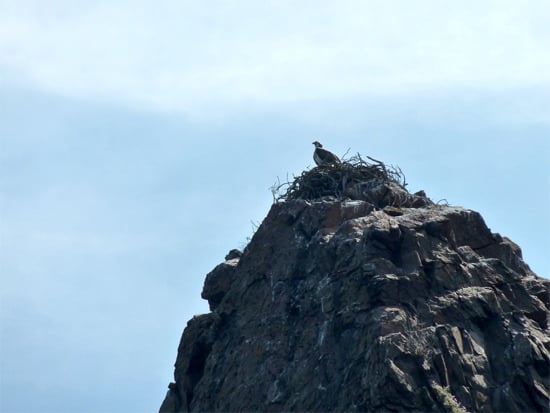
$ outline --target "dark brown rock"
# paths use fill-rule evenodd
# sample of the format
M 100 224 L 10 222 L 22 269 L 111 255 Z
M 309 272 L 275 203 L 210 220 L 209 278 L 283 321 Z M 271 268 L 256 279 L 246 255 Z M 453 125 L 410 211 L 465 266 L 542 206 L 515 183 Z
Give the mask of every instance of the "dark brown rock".
M 202 296 L 208 299 L 212 313 L 193 318 L 187 325 L 179 347 L 173 383 L 160 410 L 164 412 L 201 411 L 513 411 L 548 411 L 550 340 L 548 331 L 549 281 L 537 277 L 522 260 L 520 248 L 506 238 L 491 232 L 478 213 L 466 209 L 421 202 L 382 210 L 397 197 L 405 197 L 401 189 L 392 193 L 373 185 L 376 190 L 355 201 L 330 198 L 275 203 L 242 255 L 219 265 L 207 276 Z M 365 200 L 378 194 L 377 203 Z M 424 194 L 406 195 L 426 199 Z
M 233 249 L 229 251 L 229 252 L 225 257 L 225 259 L 226 261 L 234 259 L 239 258 L 242 256 L 242 252 L 240 250 L 236 249 Z
M 208 300 L 210 309 L 212 312 L 218 306 L 233 283 L 235 271 L 239 262 L 239 258 L 235 258 L 227 260 L 217 266 L 207 275 L 201 295 L 202 298 Z

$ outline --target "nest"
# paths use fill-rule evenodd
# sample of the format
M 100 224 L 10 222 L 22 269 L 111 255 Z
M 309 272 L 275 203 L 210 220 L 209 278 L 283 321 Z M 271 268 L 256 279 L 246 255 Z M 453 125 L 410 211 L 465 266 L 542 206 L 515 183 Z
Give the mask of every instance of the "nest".
M 278 182 L 271 188 L 275 202 L 287 201 L 298 199 L 317 199 L 330 196 L 338 198 L 358 198 L 353 194 L 360 188 L 382 184 L 396 185 L 404 189 L 407 184 L 403 173 L 399 167 L 389 166 L 378 160 L 368 157 L 371 162 L 365 160 L 358 154 L 348 159 L 344 159 L 341 163 L 332 165 L 318 167 L 305 171 L 291 181 L 283 183 Z

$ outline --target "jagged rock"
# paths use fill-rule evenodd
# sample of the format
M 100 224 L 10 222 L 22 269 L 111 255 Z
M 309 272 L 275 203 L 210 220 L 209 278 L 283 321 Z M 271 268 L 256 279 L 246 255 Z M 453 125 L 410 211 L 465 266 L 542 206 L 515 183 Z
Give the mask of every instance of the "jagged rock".
M 209 301 L 211 313 L 191 319 L 182 335 L 175 368 L 175 383 L 171 384 L 160 412 L 211 411 L 548 411 L 550 344 L 548 329 L 549 281 L 537 277 L 522 260 L 520 248 L 508 239 L 490 231 L 478 213 L 459 207 L 434 205 L 421 193 L 404 196 L 403 189 L 377 190 L 352 201 L 329 197 L 312 200 L 297 199 L 274 204 L 242 255 L 227 260 L 207 275 L 202 296 Z M 408 199 L 395 207 L 391 200 Z
M 242 256 L 242 252 L 240 250 L 236 249 L 233 249 L 229 251 L 229 252 L 225 257 L 225 259 L 226 261 L 234 259 L 239 258 Z
M 238 258 L 234 258 L 225 261 L 217 266 L 208 274 L 207 274 L 201 295 L 202 298 L 208 300 L 209 304 L 210 310 L 214 311 L 221 301 L 231 286 L 233 282 L 235 271 L 240 259 Z

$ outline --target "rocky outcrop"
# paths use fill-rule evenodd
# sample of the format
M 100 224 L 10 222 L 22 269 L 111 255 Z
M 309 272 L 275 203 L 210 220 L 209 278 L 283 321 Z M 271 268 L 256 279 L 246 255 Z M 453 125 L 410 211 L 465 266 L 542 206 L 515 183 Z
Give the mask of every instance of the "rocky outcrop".
M 522 260 L 520 248 L 510 240 L 490 231 L 480 214 L 464 208 L 433 204 L 421 193 L 403 197 L 402 188 L 397 192 L 372 193 L 355 200 L 330 197 L 308 200 L 298 199 L 274 204 L 242 255 L 234 251 L 206 277 L 202 297 L 208 300 L 211 312 L 190 319 L 182 335 L 175 366 L 175 383 L 171 383 L 160 412 L 207 411 L 516 411 L 549 411 L 549 281 L 537 277 Z M 392 202 L 397 196 L 403 202 Z

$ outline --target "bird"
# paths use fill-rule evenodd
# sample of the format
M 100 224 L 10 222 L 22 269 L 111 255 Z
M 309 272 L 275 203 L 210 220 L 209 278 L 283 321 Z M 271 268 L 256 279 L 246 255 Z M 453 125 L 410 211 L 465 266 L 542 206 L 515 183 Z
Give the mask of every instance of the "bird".
M 317 141 L 313 141 L 313 145 L 315 145 L 315 150 L 313 156 L 315 163 L 319 166 L 323 166 L 335 164 L 340 164 L 340 159 L 336 155 L 329 151 L 323 148 L 322 144 Z

